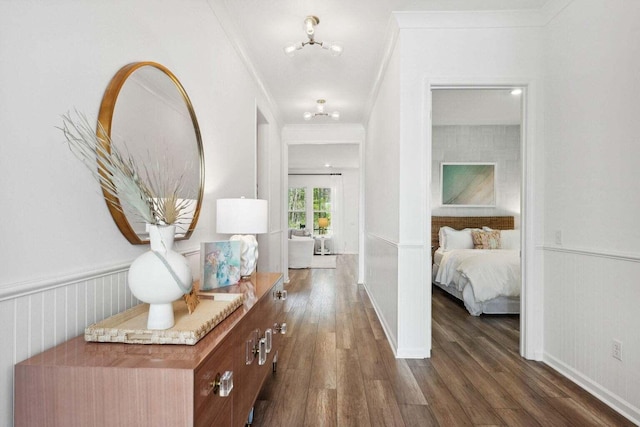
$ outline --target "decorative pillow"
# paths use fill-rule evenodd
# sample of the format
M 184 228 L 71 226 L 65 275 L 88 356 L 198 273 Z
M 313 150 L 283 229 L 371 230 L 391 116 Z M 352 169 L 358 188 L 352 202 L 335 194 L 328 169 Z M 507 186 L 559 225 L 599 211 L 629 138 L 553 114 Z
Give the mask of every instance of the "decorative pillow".
M 444 250 L 461 249 L 474 249 L 473 241 L 471 235 L 471 229 L 456 230 L 450 227 L 442 227 L 441 231 L 444 237 L 444 246 L 441 241 L 441 246 Z
M 474 230 L 470 233 L 472 234 L 472 239 L 475 249 L 501 249 L 501 230 L 483 231 L 478 231 Z

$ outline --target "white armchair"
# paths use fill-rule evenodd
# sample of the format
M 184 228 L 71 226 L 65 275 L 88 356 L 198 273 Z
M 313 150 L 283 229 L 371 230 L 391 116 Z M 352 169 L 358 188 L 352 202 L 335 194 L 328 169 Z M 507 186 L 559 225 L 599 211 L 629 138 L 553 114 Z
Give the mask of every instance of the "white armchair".
M 313 258 L 315 240 L 311 237 L 302 237 L 293 235 L 288 240 L 288 252 L 289 268 L 295 269 L 310 268 Z

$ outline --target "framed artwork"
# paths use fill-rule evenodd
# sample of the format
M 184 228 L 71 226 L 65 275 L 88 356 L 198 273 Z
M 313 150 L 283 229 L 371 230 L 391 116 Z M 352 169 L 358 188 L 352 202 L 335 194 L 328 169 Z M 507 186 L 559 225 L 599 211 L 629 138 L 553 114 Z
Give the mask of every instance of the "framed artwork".
M 241 241 L 216 241 L 201 243 L 201 279 L 200 290 L 210 290 L 221 287 L 233 285 L 239 282 L 240 278 L 240 249 Z
M 495 175 L 496 163 L 460 163 L 441 163 L 441 185 L 442 205 L 452 207 L 491 207 L 496 205 L 495 184 Z

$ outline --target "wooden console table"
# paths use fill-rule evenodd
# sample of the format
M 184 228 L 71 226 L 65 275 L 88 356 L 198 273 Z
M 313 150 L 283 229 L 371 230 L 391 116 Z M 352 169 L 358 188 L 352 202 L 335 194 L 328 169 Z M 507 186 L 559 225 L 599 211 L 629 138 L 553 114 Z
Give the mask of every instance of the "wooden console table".
M 220 288 L 220 292 L 245 293 L 245 303 L 219 324 L 195 345 L 149 345 L 85 342 L 83 335 L 75 338 L 20 363 L 15 366 L 15 426 L 79 426 L 240 426 L 244 425 L 267 375 L 274 371 L 281 339 L 278 329 L 283 319 L 281 296 L 283 283 L 280 273 L 256 273 L 250 279 L 229 287 Z M 259 365 L 260 354 L 255 354 L 255 360 L 248 365 L 247 358 L 254 356 L 251 339 L 264 337 L 267 329 L 273 330 L 271 350 Z M 228 397 L 221 397 L 213 385 L 217 375 L 232 370 L 234 387 Z

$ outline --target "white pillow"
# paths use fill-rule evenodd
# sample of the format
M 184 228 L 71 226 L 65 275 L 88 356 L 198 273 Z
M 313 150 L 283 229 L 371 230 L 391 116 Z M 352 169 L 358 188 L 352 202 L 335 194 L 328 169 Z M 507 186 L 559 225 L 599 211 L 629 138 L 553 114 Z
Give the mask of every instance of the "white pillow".
M 520 250 L 520 230 L 501 230 L 501 249 L 515 249 Z
M 292 233 L 291 239 L 296 240 L 311 240 L 313 239 L 309 236 L 300 236 L 293 234 Z
M 473 249 L 474 247 L 471 231 L 472 229 L 467 228 L 462 230 L 456 230 L 450 227 L 442 227 L 441 231 L 444 237 L 444 246 L 441 241 L 441 246 L 445 251 L 449 250 L 458 249 Z
M 454 230 L 450 227 L 446 226 L 442 227 L 441 227 L 439 231 L 439 247 L 443 249 L 444 249 L 446 245 L 445 242 L 445 233 L 447 229 L 450 230 Z

